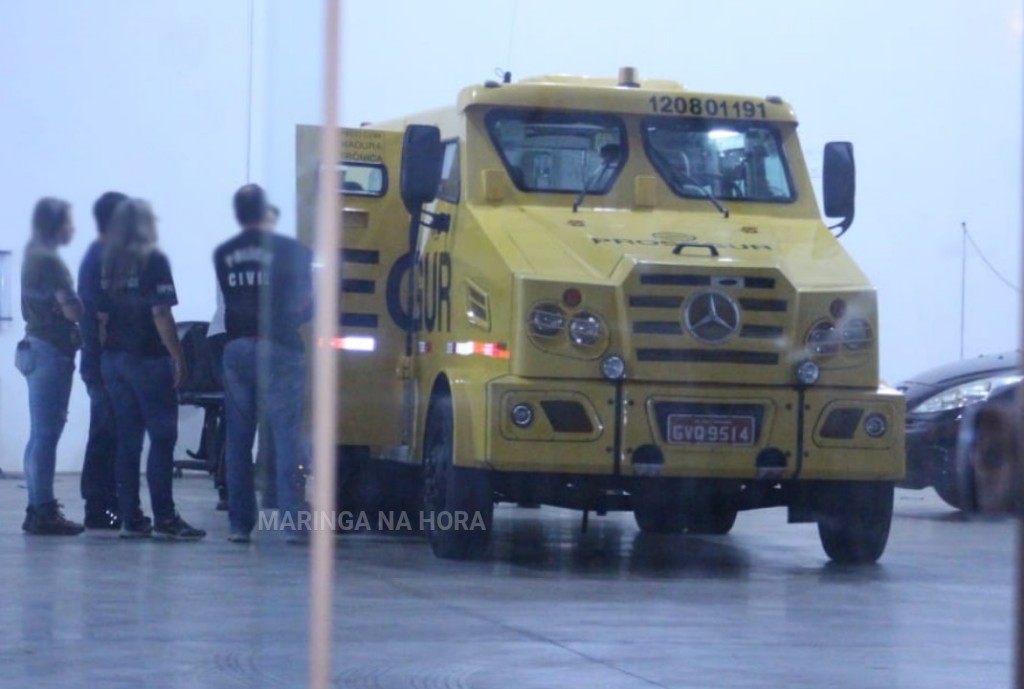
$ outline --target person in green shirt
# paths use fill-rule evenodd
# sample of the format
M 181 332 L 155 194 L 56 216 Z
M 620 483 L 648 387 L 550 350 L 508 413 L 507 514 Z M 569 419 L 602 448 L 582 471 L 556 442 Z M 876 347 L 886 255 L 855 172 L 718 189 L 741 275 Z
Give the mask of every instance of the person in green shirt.
M 15 364 L 28 383 L 31 430 L 24 456 L 24 471 L 28 492 L 28 505 L 22 529 L 28 533 L 40 535 L 78 535 L 84 527 L 65 518 L 53 490 L 57 446 L 66 421 L 74 368 L 74 358 L 80 344 L 78 322 L 82 314 L 82 306 L 75 292 L 71 274 L 56 250 L 70 242 L 74 232 L 70 204 L 56 198 L 43 198 L 35 206 L 32 221 L 32 236 L 25 250 L 21 276 L 21 306 L 27 334 L 17 345 Z

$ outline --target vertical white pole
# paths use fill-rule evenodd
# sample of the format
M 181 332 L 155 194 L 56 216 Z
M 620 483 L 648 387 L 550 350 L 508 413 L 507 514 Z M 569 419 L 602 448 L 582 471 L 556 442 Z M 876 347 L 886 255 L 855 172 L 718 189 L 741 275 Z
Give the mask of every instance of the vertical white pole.
M 1024 424 L 1017 427 L 1017 437 L 1016 452 L 1008 460 L 1013 463 L 1010 474 L 1011 508 L 1017 512 L 1017 543 L 1016 562 L 1017 572 L 1015 630 L 1015 679 L 1014 686 L 1018 689 L 1024 689 L 1024 514 L 1020 514 L 1024 506 L 1024 454 Z M 1021 329 L 1019 336 L 1019 346 L 1024 348 L 1024 300 L 1018 295 L 1018 317 Z M 1024 408 L 1024 395 L 1018 387 L 1016 418 L 1020 419 Z M 1024 249 L 1022 249 L 1022 264 L 1019 284 L 1024 284 Z M 1022 224 L 1020 237 L 1024 238 L 1024 214 L 1022 214 Z M 1024 140 L 1022 142 L 1021 160 L 1024 160 Z M 1024 191 L 1024 179 L 1019 182 Z
M 340 0 L 325 0 L 324 99 L 316 225 L 315 250 L 320 269 L 317 274 L 313 373 L 313 453 L 314 481 L 313 508 L 316 516 L 334 510 L 336 434 L 336 416 L 338 377 L 336 352 L 327 344 L 335 336 L 338 310 L 338 250 L 341 238 L 340 215 L 338 211 L 338 144 L 337 103 L 339 79 L 339 42 Z M 328 530 L 317 529 L 312 532 L 311 555 L 310 643 L 310 689 L 329 689 L 331 682 L 331 650 L 333 619 L 334 566 L 334 533 Z

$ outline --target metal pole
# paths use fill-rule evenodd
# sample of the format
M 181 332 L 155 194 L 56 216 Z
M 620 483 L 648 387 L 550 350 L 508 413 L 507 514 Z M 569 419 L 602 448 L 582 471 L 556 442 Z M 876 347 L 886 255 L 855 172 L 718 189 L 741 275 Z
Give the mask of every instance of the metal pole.
M 338 147 L 337 105 L 339 76 L 339 26 L 341 11 L 339 0 L 324 0 L 325 17 L 324 82 L 324 104 L 320 159 L 321 163 L 317 201 L 315 248 L 319 269 L 316 282 L 316 298 L 313 375 L 313 445 L 314 487 L 313 502 L 314 516 L 333 512 L 336 478 L 335 458 L 336 448 L 336 414 L 338 382 L 337 356 L 328 343 L 335 337 L 338 311 L 338 249 L 341 239 L 340 215 L 338 211 Z M 313 689 L 329 689 L 331 682 L 331 649 L 333 621 L 334 566 L 334 533 L 324 529 L 314 529 L 312 534 L 311 569 L 309 686 Z
M 1022 456 L 1024 456 L 1024 424 L 1018 424 L 1016 452 L 1008 459 L 1013 463 L 1011 473 L 1011 497 L 1008 501 L 1017 514 L 1017 572 L 1015 630 L 1015 679 L 1014 686 L 1018 689 L 1024 689 L 1024 516 L 1021 512 L 1023 502 L 1021 492 L 1024 488 L 1024 470 L 1022 470 Z M 1018 317 L 1021 330 L 1019 334 L 1019 344 L 1024 348 L 1024 300 L 1018 295 Z M 1021 412 L 1024 408 L 1024 395 L 1018 393 L 1016 418 L 1021 420 Z M 1022 247 L 1021 283 L 1024 284 L 1024 247 Z M 1022 214 L 1022 225 L 1019 237 L 1024 238 L 1024 214 Z M 1024 179 L 1018 182 L 1024 191 Z M 1024 147 L 1022 147 L 1021 160 L 1024 161 Z

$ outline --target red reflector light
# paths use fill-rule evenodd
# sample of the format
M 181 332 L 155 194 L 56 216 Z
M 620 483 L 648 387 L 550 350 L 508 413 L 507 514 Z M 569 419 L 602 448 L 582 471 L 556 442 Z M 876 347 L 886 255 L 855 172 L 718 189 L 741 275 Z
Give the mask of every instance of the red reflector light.
M 582 294 L 577 288 L 568 288 L 563 293 L 562 298 L 565 305 L 571 308 L 574 308 L 578 306 L 582 303 Z
M 841 299 L 836 299 L 831 302 L 829 309 L 831 316 L 836 319 L 840 319 L 845 315 L 847 307 L 846 302 Z

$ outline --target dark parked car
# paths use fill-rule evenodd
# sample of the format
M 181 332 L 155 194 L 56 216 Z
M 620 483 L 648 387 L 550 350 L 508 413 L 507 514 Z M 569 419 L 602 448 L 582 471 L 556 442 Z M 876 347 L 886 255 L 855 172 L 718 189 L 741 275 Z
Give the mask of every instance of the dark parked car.
M 988 514 L 1024 514 L 1024 495 L 1021 480 L 1024 475 L 1020 454 L 1021 410 L 1021 382 L 995 388 L 985 401 L 972 405 L 966 409 L 961 424 L 955 462 L 958 479 L 958 497 L 961 509 Z
M 1021 355 L 1019 351 L 988 355 L 947 365 L 915 376 L 897 387 L 905 394 L 907 402 L 907 421 L 906 434 L 907 468 L 906 478 L 898 485 L 903 488 L 922 489 L 931 486 L 951 506 L 959 508 L 965 506 L 961 499 L 955 457 L 961 423 L 966 412 L 973 406 L 985 402 L 995 391 L 1018 383 L 1021 379 L 1019 372 Z

